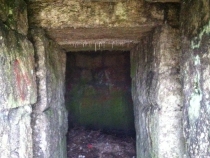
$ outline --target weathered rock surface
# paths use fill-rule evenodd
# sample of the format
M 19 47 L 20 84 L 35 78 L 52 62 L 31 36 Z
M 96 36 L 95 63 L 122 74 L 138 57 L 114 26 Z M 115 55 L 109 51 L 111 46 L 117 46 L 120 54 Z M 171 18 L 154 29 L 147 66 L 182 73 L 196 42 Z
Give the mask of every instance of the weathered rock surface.
M 36 29 L 31 31 L 32 36 L 32 40 L 34 44 L 35 48 L 35 55 L 37 67 L 36 72 L 37 77 L 38 91 L 38 100 L 33 109 L 32 121 L 33 135 L 33 151 L 34 157 L 51 158 L 63 158 L 67 156 L 66 151 L 66 146 L 65 144 L 66 140 L 65 136 L 67 132 L 68 125 L 67 120 L 67 112 L 65 108 L 64 101 L 64 89 L 65 71 L 66 57 L 64 52 L 52 41 L 46 38 L 44 31 Z
M 209 80 L 210 72 L 210 50 L 209 46 L 210 36 L 210 6 L 208 0 L 203 0 L 199 1 L 194 1 L 191 3 L 188 1 L 182 1 L 182 9 L 181 13 L 189 16 L 183 16 L 181 20 L 182 26 L 181 25 L 182 35 L 182 72 L 183 82 L 184 104 L 184 132 L 187 151 L 188 157 L 210 157 L 210 143 L 209 139 L 210 125 L 210 105 L 209 101 L 210 87 L 210 78 Z
M 158 2 L 159 3 L 179 3 L 181 1 L 179 0 L 146 0 L 144 1 L 156 3 Z
M 24 106 L 22 107 L 14 108 L 9 110 L 5 110 L 0 112 L 0 143 L 1 141 L 0 148 L 0 157 L 3 158 L 32 158 L 33 156 L 32 132 L 31 125 L 31 114 L 32 110 L 31 106 Z
M 131 67 L 131 72 L 133 88 L 132 90 L 134 103 L 135 122 L 137 137 L 137 153 L 138 157 L 158 157 L 162 158 L 173 157 L 178 157 L 182 158 L 184 154 L 184 148 L 182 142 L 183 137 L 182 134 L 181 118 L 182 114 L 181 86 L 179 78 L 179 33 L 177 29 L 173 29 L 166 25 L 160 28 L 157 28 L 153 36 L 151 35 L 142 40 L 137 47 L 132 50 L 131 59 L 132 66 Z
M 63 1 L 29 1 L 30 15 L 30 24 L 36 26 L 40 26 L 46 28 L 62 28 L 71 27 L 78 28 L 85 27 L 83 28 L 102 27 L 127 27 L 140 26 L 143 24 L 151 24 L 153 23 L 151 19 L 155 19 L 159 20 L 158 18 L 152 17 L 153 14 L 150 15 L 150 13 L 145 11 L 149 8 L 148 7 L 143 0 L 137 1 L 138 0 L 126 1 L 111 2 L 87 1 L 80 1 L 82 0 L 72 1 L 65 0 Z M 157 10 L 153 10 L 160 16 L 163 20 L 163 12 L 158 12 Z
M 148 3 L 143 0 L 135 0 L 129 1 L 121 0 L 117 1 L 113 0 L 93 1 L 84 1 L 80 0 L 74 1 L 60 0 L 54 1 L 50 1 L 46 0 L 42 1 L 29 1 L 29 19 L 31 27 L 37 26 L 46 29 L 49 36 L 53 39 L 67 51 L 89 50 L 101 49 L 106 50 L 110 50 L 114 49 L 121 50 L 130 50 L 142 37 L 146 32 L 150 31 L 155 27 L 161 25 L 167 21 L 168 24 L 175 26 L 179 26 L 179 5 L 165 4 L 156 4 Z
M 32 130 L 31 125 L 31 117 L 32 109 L 31 105 L 35 103 L 37 99 L 37 93 L 35 73 L 34 51 L 33 46 L 26 36 L 28 28 L 27 17 L 27 9 L 25 1 L 22 0 L 12 1 L 1 0 L 0 3 L 0 143 L 0 157 L 5 158 L 32 158 L 33 156 Z
M 107 49 L 120 49 L 129 50 L 139 43 L 132 51 L 132 69 L 131 73 L 133 80 L 133 98 L 135 105 L 135 120 L 137 135 L 137 153 L 139 158 L 158 157 L 184 157 L 181 129 L 182 109 L 181 94 L 184 100 L 184 113 L 183 118 L 186 152 L 185 156 L 194 158 L 201 157 L 210 157 L 209 131 L 210 127 L 210 105 L 209 101 L 210 87 L 210 61 L 210 51 L 209 47 L 210 37 L 210 7 L 209 0 L 192 1 L 186 0 L 181 1 L 181 20 L 179 24 L 179 4 L 166 2 L 178 2 L 178 0 L 101 0 L 74 1 L 62 0 L 28 0 L 30 23 L 31 28 L 40 27 L 47 30 L 47 34 L 66 50 L 82 50 L 93 50 L 105 45 Z M 35 78 L 34 48 L 27 38 L 28 30 L 27 9 L 26 0 L 0 0 L 0 103 L 0 157 L 16 158 L 49 157 L 57 158 L 66 156 L 65 136 L 67 129 L 67 115 L 64 103 L 65 54 L 61 51 L 55 43 L 45 37 L 44 33 L 36 30 L 32 34 L 36 52 L 35 56 L 37 67 L 37 73 Z M 153 32 L 154 28 L 161 26 L 165 23 L 176 28 L 181 24 L 182 42 L 181 70 L 183 94 L 180 91 L 178 58 L 179 46 L 178 42 L 179 36 L 177 30 L 165 26 Z M 39 95 L 37 104 L 37 86 Z
M 1 23 L 0 26 L 0 46 L 1 44 L 0 51 L 1 51 L 0 58 L 0 68 L 1 66 L 0 75 L 0 101 L 1 107 L 0 105 L 0 110 L 4 110 L 26 105 L 30 105 L 36 102 L 36 98 L 37 96 L 34 67 L 35 66 L 34 59 L 34 52 L 32 44 L 28 40 L 27 38 L 21 35 L 16 32 L 11 30 L 5 25 Z
M 0 3 L 0 19 L 9 27 L 13 30 L 14 30 L 21 34 L 26 35 L 27 35 L 28 31 L 28 26 L 27 9 L 27 5 L 25 1 L 23 0 L 17 0 L 11 1 L 5 0 L 1 0 Z
M 184 158 L 184 149 L 182 129 L 182 103 L 182 98 L 180 76 L 180 34 L 178 29 L 173 29 L 165 25 L 161 30 L 157 29 L 154 37 L 155 43 L 154 52 L 155 50 L 157 63 L 158 64 L 156 73 L 158 73 L 157 86 L 156 88 L 157 92 L 157 96 L 156 101 L 158 108 L 158 157 L 162 158 L 175 157 Z

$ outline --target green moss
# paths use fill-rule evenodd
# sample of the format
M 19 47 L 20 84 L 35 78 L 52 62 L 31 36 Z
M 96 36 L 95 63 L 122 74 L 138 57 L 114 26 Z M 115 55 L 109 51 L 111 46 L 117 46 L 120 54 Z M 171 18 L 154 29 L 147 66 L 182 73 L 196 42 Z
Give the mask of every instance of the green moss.
M 197 36 L 197 37 L 194 38 L 191 42 L 191 48 L 193 49 L 201 47 L 200 46 L 203 35 L 208 34 L 209 36 L 210 32 L 210 20 L 207 24 L 207 26 L 206 24 L 203 28 Z
M 132 105 L 131 98 L 129 98 L 129 95 L 124 92 L 113 92 L 110 94 L 106 94 L 98 96 L 97 97 L 97 92 L 95 89 L 91 89 L 88 94 L 87 89 L 81 92 L 81 87 L 78 86 L 73 89 L 74 92 L 78 92 L 73 95 L 72 96 L 69 103 L 68 104 L 68 108 L 71 114 L 75 119 L 75 121 L 82 125 L 89 127 L 94 127 L 104 129 L 128 130 L 134 128 L 133 124 L 134 120 L 133 115 L 133 109 Z M 80 92 L 76 91 L 80 89 Z

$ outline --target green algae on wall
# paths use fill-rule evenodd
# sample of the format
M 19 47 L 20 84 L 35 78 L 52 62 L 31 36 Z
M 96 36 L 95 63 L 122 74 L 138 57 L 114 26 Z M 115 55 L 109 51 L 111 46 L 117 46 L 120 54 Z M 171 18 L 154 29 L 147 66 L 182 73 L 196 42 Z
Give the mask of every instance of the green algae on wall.
M 206 25 L 202 28 L 202 32 L 201 30 L 200 33 L 195 37 L 194 38 L 191 42 L 191 47 L 192 49 L 199 48 L 201 43 L 201 41 L 204 35 L 210 35 L 210 21 L 206 24 L 208 25 Z
M 1 0 L 0 3 L 0 18 L 10 29 L 14 30 L 19 33 L 25 35 L 27 35 L 28 31 L 28 27 L 27 10 L 27 5 L 25 1 L 23 0 L 13 0 L 15 1 L 9 0 Z
M 70 118 L 69 122 L 97 129 L 112 130 L 120 131 L 125 132 L 134 132 L 134 126 L 133 109 L 131 96 L 129 87 L 130 83 L 129 70 L 130 69 L 129 62 L 129 52 L 112 52 L 114 53 L 109 52 L 95 52 L 97 53 L 83 52 L 71 53 L 67 59 L 70 66 L 67 65 L 66 90 L 66 105 L 69 111 Z

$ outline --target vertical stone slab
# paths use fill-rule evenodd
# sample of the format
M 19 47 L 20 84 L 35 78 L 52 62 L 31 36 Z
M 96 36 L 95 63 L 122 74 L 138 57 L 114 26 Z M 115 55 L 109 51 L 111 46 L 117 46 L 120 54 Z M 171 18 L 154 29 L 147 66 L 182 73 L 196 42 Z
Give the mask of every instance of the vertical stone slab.
M 156 100 L 156 95 L 157 77 L 157 73 L 155 73 L 156 69 L 155 64 L 155 54 L 153 50 L 152 40 L 153 40 L 152 34 L 149 34 L 140 41 L 139 45 L 134 48 L 131 52 L 131 67 L 132 89 L 132 95 L 134 106 L 135 127 L 136 131 L 136 149 L 138 158 L 144 158 L 157 157 L 158 151 L 158 132 L 157 128 L 158 124 L 158 116 L 157 114 L 158 108 Z
M 145 37 L 136 48 L 132 51 L 131 58 L 131 74 L 133 81 L 133 86 L 132 90 L 133 94 L 135 118 L 135 122 L 137 137 L 137 154 L 139 158 L 156 157 L 162 158 L 175 157 L 183 158 L 182 129 L 182 110 L 181 87 L 179 75 L 179 50 L 179 30 L 173 29 L 166 25 L 160 28 L 157 28 L 153 36 Z
M 178 29 L 173 29 L 166 25 L 161 28 L 161 30 L 157 29 L 157 31 L 154 36 L 155 47 L 154 51 L 156 52 L 156 56 L 158 63 L 158 67 L 157 71 L 158 75 L 157 89 L 157 102 L 159 110 L 158 111 L 158 115 L 159 121 L 158 126 L 158 157 L 162 158 L 175 157 L 183 158 L 184 154 L 184 146 L 182 142 L 183 141 L 182 128 L 182 95 L 181 91 L 180 68 L 180 34 Z
M 19 34 L 17 28 L 11 29 L 10 26 L 5 23 L 3 24 L 0 20 L 0 143 L 0 157 L 5 158 L 33 158 L 32 137 L 31 118 L 31 114 L 32 110 L 31 105 L 35 103 L 37 98 L 36 82 L 35 77 L 35 73 L 34 50 L 32 45 L 29 41 L 26 36 Z M 3 7 L 7 7 L 6 5 Z
M 32 38 L 35 48 L 35 55 L 37 67 L 36 72 L 38 84 L 38 100 L 33 109 L 32 121 L 33 131 L 33 140 L 34 152 L 33 150 L 34 157 L 41 158 L 64 158 L 67 156 L 65 143 L 66 139 L 65 136 L 67 132 L 68 125 L 67 120 L 67 113 L 64 102 L 64 94 L 65 74 L 66 58 L 66 54 L 52 41 L 48 39 L 45 35 L 44 30 L 31 30 Z
M 22 107 L 16 108 L 8 110 L 2 111 L 0 113 L 0 126 L 1 124 L 0 131 L 1 135 L 0 136 L 0 143 L 1 141 L 0 150 L 0 157 L 5 158 L 33 158 L 32 136 L 31 121 L 31 114 L 32 110 L 31 106 L 24 106 Z
M 182 74 L 183 82 L 184 104 L 184 133 L 186 145 L 186 157 L 210 157 L 210 142 L 209 138 L 210 128 L 210 103 L 209 99 L 210 89 L 210 78 L 209 80 L 210 72 L 210 50 L 209 46 L 210 36 L 210 9 L 209 0 L 194 1 L 191 3 L 185 0 L 182 3 L 181 15 L 182 47 Z
M 26 105 L 30 105 L 36 102 L 36 85 L 34 67 L 34 52 L 32 44 L 28 41 L 26 37 L 22 36 L 14 31 L 12 31 L 6 26 L 0 23 L 0 68 L 1 66 L 0 73 L 0 101 L 1 107 L 0 105 L 0 110 L 5 110 L 22 106 Z

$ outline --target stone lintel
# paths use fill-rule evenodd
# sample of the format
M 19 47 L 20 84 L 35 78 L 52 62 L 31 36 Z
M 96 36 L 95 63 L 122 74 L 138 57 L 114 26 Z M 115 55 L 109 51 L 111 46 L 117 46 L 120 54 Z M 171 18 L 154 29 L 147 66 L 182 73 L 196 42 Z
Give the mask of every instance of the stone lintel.
M 53 29 L 49 29 L 47 30 L 47 34 L 61 46 L 61 47 L 67 51 L 96 50 L 131 50 L 139 41 L 142 37 L 143 36 L 147 35 L 155 26 L 149 25 L 145 25 L 141 27 L 134 27 L 128 28 L 124 27 L 110 28 L 81 28 L 73 29 L 75 28 Z
M 145 1 L 153 3 L 159 3 L 157 2 L 162 3 L 180 3 L 180 0 L 145 0 Z

